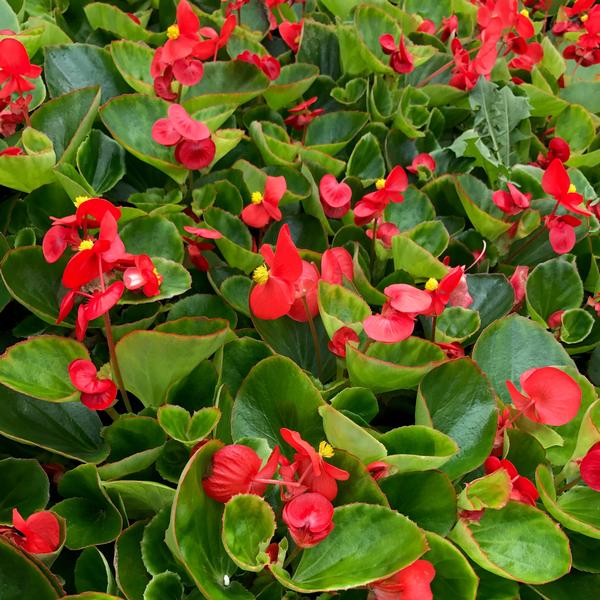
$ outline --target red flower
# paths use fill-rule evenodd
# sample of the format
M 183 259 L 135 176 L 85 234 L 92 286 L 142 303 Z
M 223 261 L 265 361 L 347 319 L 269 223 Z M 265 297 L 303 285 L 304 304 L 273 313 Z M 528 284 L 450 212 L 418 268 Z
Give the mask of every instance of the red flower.
M 531 368 L 520 376 L 520 384 L 524 393 L 519 392 L 515 385 L 509 379 L 505 382 L 514 405 L 523 415 L 533 421 L 547 425 L 558 426 L 566 424 L 576 416 L 580 408 L 582 393 L 580 388 L 576 381 L 566 373 L 555 367 Z
M 99 379 L 96 367 L 90 360 L 78 359 L 70 363 L 68 369 L 71 382 L 77 390 L 81 392 L 80 400 L 89 410 L 103 410 L 111 406 L 115 399 L 117 394 L 117 387 L 111 379 Z
M 201 41 L 193 48 L 193 55 L 203 60 L 211 57 L 216 61 L 218 51 L 226 45 L 236 26 L 237 22 L 235 15 L 230 14 L 225 20 L 219 33 L 209 27 L 200 28 L 200 32 L 206 39 Z
M 442 18 L 442 31 L 440 36 L 441 42 L 446 42 L 450 37 L 450 36 L 458 31 L 458 26 L 459 24 L 457 15 L 452 15 L 448 18 Z
M 391 248 L 392 244 L 392 240 L 394 236 L 398 235 L 400 231 L 398 227 L 392 223 L 386 222 L 381 222 L 381 217 L 377 219 L 378 223 L 376 234 L 376 238 L 382 241 L 383 245 L 387 248 Z M 370 227 L 366 232 L 367 236 L 372 239 L 373 237 L 373 231 Z
M 285 178 L 282 176 L 275 177 L 267 176 L 264 191 L 264 193 L 257 191 L 253 192 L 251 196 L 251 203 L 244 208 L 241 214 L 242 219 L 246 225 L 257 228 L 265 227 L 271 220 L 280 221 L 282 217 L 281 212 L 278 206 L 281 199 L 286 192 L 287 186 Z
M 355 222 L 359 225 L 363 225 L 380 216 L 386 207 L 390 202 L 401 203 L 404 199 L 402 192 L 407 189 L 408 185 L 407 175 L 401 166 L 397 166 L 392 169 L 387 179 L 379 179 L 376 183 L 376 191 L 370 193 L 364 196 L 356 205 L 354 210 Z
M 535 42 L 534 42 L 524 45 L 524 51 L 520 52 L 518 56 L 512 59 L 509 63 L 509 68 L 514 69 L 522 69 L 530 72 L 534 66 L 542 60 L 544 53 L 541 44 Z
M 544 217 L 544 221 L 545 225 L 549 231 L 549 241 L 554 251 L 558 254 L 564 254 L 570 252 L 576 244 L 576 237 L 575 228 L 582 224 L 581 220 L 571 215 L 562 215 L 560 216 L 550 216 Z
M 291 238 L 288 225 L 284 224 L 279 233 L 275 252 L 267 245 L 263 245 L 260 251 L 265 260 L 266 264 L 254 269 L 253 279 L 256 284 L 250 292 L 250 307 L 253 313 L 257 318 L 269 320 L 276 319 L 287 314 L 295 299 L 295 283 L 302 273 L 302 261 Z
M 447 343 L 436 342 L 436 344 L 440 349 L 444 351 L 448 359 L 453 359 L 460 358 L 465 356 L 465 352 L 463 347 L 457 342 Z
M 373 479 L 377 481 L 384 478 L 388 476 L 390 472 L 390 465 L 382 461 L 375 461 L 366 466 L 367 470 Z
M 341 358 L 346 358 L 346 344 L 351 342 L 358 344 L 359 340 L 359 336 L 354 330 L 349 327 L 340 327 L 334 334 L 328 345 L 328 349 L 335 355 Z
M 74 290 L 66 294 L 61 303 L 59 314 L 57 321 L 58 324 L 63 320 L 73 307 L 75 296 L 78 295 L 88 298 L 87 303 L 79 304 L 76 323 L 76 337 L 80 342 L 84 339 L 89 322 L 101 316 L 106 313 L 117 304 L 124 291 L 124 285 L 120 280 L 112 284 L 104 291 L 95 291 L 93 294 L 89 294 Z
M 469 306 L 472 302 L 472 298 L 468 295 L 468 290 L 464 276 L 464 267 L 459 266 L 450 270 L 439 282 L 432 278 L 427 281 L 425 286 L 426 290 L 431 296 L 431 308 L 425 314 L 431 316 L 439 316 L 443 311 L 446 305 L 454 299 L 453 305 L 459 305 L 465 307 Z M 456 295 L 455 292 L 461 292 Z
M 513 310 L 516 310 L 524 300 L 526 291 L 526 283 L 529 271 L 529 267 L 525 266 L 517 266 L 509 280 L 509 282 L 513 288 L 514 294 Z
M 0 156 L 17 156 L 22 155 L 24 154 L 21 148 L 16 147 L 14 146 L 10 146 L 1 151 L 0 152 Z
M 508 191 L 499 190 L 493 193 L 492 198 L 493 202 L 505 213 L 511 215 L 515 215 L 530 206 L 531 194 L 523 194 L 513 183 L 507 183 Z
M 251 53 L 248 49 L 236 56 L 236 60 L 240 60 L 248 63 L 253 64 L 263 71 L 264 74 L 272 81 L 273 81 L 279 78 L 281 69 L 279 61 L 274 57 L 270 55 L 260 56 L 257 54 Z
M 205 272 L 209 270 L 209 263 L 202 253 L 203 251 L 212 250 L 215 246 L 210 243 L 200 242 L 184 237 L 184 239 L 188 244 L 188 252 L 190 259 L 196 268 Z M 208 239 L 219 239 L 223 237 L 221 233 L 215 230 L 199 227 L 184 226 L 184 230 L 193 235 Z
M 428 19 L 424 19 L 417 29 L 417 32 L 425 33 L 431 35 L 435 35 L 436 29 L 436 25 L 432 20 Z
M 540 496 L 534 484 L 527 478 L 519 475 L 518 471 L 510 461 L 505 459 L 501 460 L 494 456 L 489 456 L 484 463 L 484 470 L 487 475 L 503 468 L 508 474 L 511 480 L 512 486 L 510 495 L 510 499 L 530 505 L 535 507 L 536 501 Z
M 328 283 L 342 285 L 345 277 L 347 280 L 352 281 L 354 277 L 353 263 L 352 258 L 346 249 L 339 247 L 335 247 L 325 251 L 322 255 L 321 260 L 321 278 Z
M 199 32 L 200 22 L 187 0 L 180 0 L 176 12 L 176 24 L 171 25 L 167 30 L 168 39 L 162 49 L 163 59 L 168 63 L 172 65 L 175 61 L 188 57 L 192 52 L 195 46 L 200 40 Z
M 590 216 L 591 214 L 588 210 L 579 206 L 583 201 L 583 196 L 576 192 L 575 186 L 571 183 L 570 178 L 562 162 L 558 159 L 554 159 L 547 168 L 542 178 L 542 188 L 548 194 L 554 197 L 556 201 L 567 209 L 581 215 Z
M 284 440 L 297 451 L 294 457 L 294 472 L 298 477 L 297 483 L 303 484 L 308 491 L 320 494 L 329 500 L 333 500 L 337 494 L 337 480 L 346 481 L 349 477 L 349 473 L 326 462 L 323 458 L 333 456 L 333 450 L 330 445 L 325 442 L 321 442 L 318 453 L 308 442 L 303 440 L 299 433 L 283 427 L 280 432 Z
M 385 34 L 380 36 L 379 41 L 382 49 L 385 54 L 390 55 L 390 65 L 393 70 L 400 74 L 406 74 L 412 72 L 414 69 L 413 55 L 406 49 L 404 41 L 404 35 L 400 35 L 398 46 L 396 46 L 394 38 L 391 34 Z
M 3 535 L 9 539 L 15 544 L 21 547 L 26 551 L 33 554 L 46 554 L 54 552 L 60 545 L 60 526 L 57 517 L 51 511 L 41 511 L 30 515 L 27 519 L 23 519 L 17 508 L 13 508 L 12 514 L 13 528 L 0 528 L 0 535 Z
M 283 40 L 294 53 L 298 52 L 303 30 L 303 20 L 296 23 L 292 23 L 284 20 L 279 26 L 279 32 Z
M 553 137 L 548 144 L 548 152 L 546 156 L 540 153 L 537 158 L 536 162 L 533 164 L 545 169 L 554 159 L 558 159 L 564 163 L 568 161 L 570 157 L 570 146 L 565 140 L 559 137 Z
M 123 282 L 126 288 L 130 290 L 135 290 L 141 288 L 145 296 L 150 297 L 160 294 L 160 288 L 163 278 L 159 273 L 149 256 L 145 255 L 137 255 L 134 259 L 135 266 L 127 268 L 123 274 Z
M 428 177 L 432 175 L 436 168 L 436 162 L 430 154 L 426 153 L 419 153 L 413 160 L 410 166 L 408 166 L 406 170 L 414 174 L 418 175 L 420 171 L 423 171 Z
M 300 131 L 304 129 L 318 116 L 324 113 L 324 109 L 309 110 L 309 107 L 317 101 L 317 95 L 307 100 L 288 110 L 288 112 L 292 114 L 283 121 L 294 129 Z
M 297 496 L 288 502 L 283 509 L 282 518 L 288 527 L 291 535 L 297 546 L 301 548 L 306 548 L 314 546 L 327 537 L 334 527 L 333 520 L 334 508 L 330 501 L 321 494 L 308 492 Z
M 22 94 L 27 91 L 35 89 L 35 85 L 24 78 L 32 79 L 38 77 L 42 71 L 41 67 L 31 64 L 26 50 L 22 43 L 13 38 L 0 39 L 0 85 L 4 84 L 0 92 L 0 98 L 9 98 L 14 93 Z
M 342 182 L 338 183 L 334 175 L 327 174 L 322 177 L 319 185 L 320 197 L 325 215 L 330 218 L 341 218 L 349 211 L 352 195 L 352 191 L 349 185 Z
M 318 270 L 314 264 L 302 259 L 302 272 L 299 278 L 295 281 L 294 285 L 295 299 L 287 314 L 290 318 L 300 322 L 307 322 L 310 318 L 314 318 L 319 312 L 318 301 L 318 283 L 320 276 Z
M 213 454 L 209 475 L 203 479 L 202 483 L 205 493 L 211 498 L 219 502 L 226 503 L 234 496 L 238 494 L 254 494 L 262 497 L 277 468 L 279 457 L 279 447 L 274 449 L 264 467 L 260 458 L 254 450 L 246 446 L 234 444 L 225 446 Z
M 596 491 L 600 491 L 600 443 L 595 443 L 588 451 L 586 455 L 582 460 L 580 464 L 580 472 L 582 480 L 591 488 Z
M 435 577 L 436 573 L 432 564 L 426 560 L 421 560 L 416 561 L 388 578 L 374 582 L 368 585 L 369 591 L 369 600 L 432 600 L 433 596 L 430 585 Z

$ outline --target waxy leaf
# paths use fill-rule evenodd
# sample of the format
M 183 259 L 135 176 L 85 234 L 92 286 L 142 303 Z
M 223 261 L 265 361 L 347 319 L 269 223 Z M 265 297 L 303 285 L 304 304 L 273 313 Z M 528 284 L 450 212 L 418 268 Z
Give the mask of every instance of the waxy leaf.
M 338 329 L 345 326 L 351 328 L 357 333 L 362 332 L 362 323 L 371 313 L 369 306 L 361 297 L 347 289 L 339 285 L 331 284 L 324 281 L 320 281 L 318 291 L 319 309 L 323 323 L 329 337 L 331 338 Z
M 308 90 L 319 74 L 319 69 L 314 65 L 298 63 L 282 66 L 279 78 L 272 82 L 268 89 L 263 94 L 267 103 L 272 109 L 277 110 L 290 105 L 304 94 Z
M 165 572 L 154 576 L 147 586 L 144 592 L 144 600 L 160 600 L 167 598 L 175 600 L 179 600 L 183 597 L 184 589 L 181 581 L 179 577 L 176 573 L 169 572 Z
M 218 408 L 212 407 L 203 408 L 191 415 L 182 407 L 174 405 L 162 405 L 158 411 L 157 415 L 159 423 L 166 433 L 172 438 L 183 443 L 194 444 L 205 438 L 216 426 L 220 418 L 221 414 Z
M 114 63 L 124 80 L 128 83 L 131 88 L 140 93 L 150 95 L 154 94 L 153 85 L 153 79 L 150 74 L 150 67 L 154 53 L 153 50 L 144 44 L 123 40 L 116 40 L 111 43 L 110 48 L 110 52 Z
M 77 151 L 76 160 L 79 171 L 94 190 L 97 196 L 113 188 L 125 174 L 125 152 L 119 144 L 98 130 L 93 129 Z
M 149 582 L 151 578 L 146 569 L 142 560 L 141 549 L 141 541 L 144 534 L 144 521 L 138 521 L 126 529 L 120 534 L 115 543 L 115 553 L 114 562 L 117 582 L 120 588 L 128 598 L 135 600 L 143 600 L 143 594 L 146 586 Z
M 12 526 L 12 514 L 13 508 L 17 508 L 25 520 L 30 514 L 44 509 L 49 499 L 49 484 L 47 475 L 36 460 L 28 459 L 7 458 L 0 461 L 0 478 L 3 482 L 3 487 L 0 493 L 0 523 Z

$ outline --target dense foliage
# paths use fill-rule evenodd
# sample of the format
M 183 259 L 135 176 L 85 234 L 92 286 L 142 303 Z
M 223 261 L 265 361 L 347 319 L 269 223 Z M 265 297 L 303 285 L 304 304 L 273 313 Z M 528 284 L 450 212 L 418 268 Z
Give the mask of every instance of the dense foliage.
M 69 598 L 147 600 L 274 600 L 306 597 L 375 600 L 596 599 L 600 592 L 600 346 L 599 199 L 600 7 L 595 0 L 168 0 L 152 1 L 0 0 L 0 340 L 0 596 L 1 600 Z

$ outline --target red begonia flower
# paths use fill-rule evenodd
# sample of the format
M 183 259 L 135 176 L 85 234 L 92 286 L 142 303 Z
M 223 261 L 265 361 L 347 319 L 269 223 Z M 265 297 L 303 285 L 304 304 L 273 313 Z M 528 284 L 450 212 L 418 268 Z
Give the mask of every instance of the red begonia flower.
M 294 53 L 298 52 L 303 29 L 303 20 L 296 23 L 292 23 L 284 20 L 279 26 L 279 32 L 283 40 Z
M 191 118 L 185 109 L 180 104 L 171 104 L 168 109 L 168 117 L 159 119 L 154 124 L 152 128 L 152 137 L 158 143 L 165 146 L 171 146 L 175 145 L 182 140 L 200 141 L 210 137 L 210 131 L 204 123 Z
M 335 247 L 327 250 L 322 254 L 321 261 L 321 278 L 328 283 L 342 285 L 345 276 L 347 280 L 352 281 L 354 277 L 354 273 L 352 257 L 346 249 L 341 247 Z
M 330 501 L 321 494 L 308 492 L 295 497 L 286 504 L 283 510 L 282 516 L 296 545 L 301 548 L 308 548 L 314 546 L 327 537 L 334 527 L 333 520 L 334 508 Z
M 436 29 L 436 25 L 432 20 L 428 19 L 424 19 L 417 29 L 417 32 L 425 33 L 431 35 L 435 35 Z
M 446 355 L 448 359 L 452 359 L 461 358 L 465 356 L 465 352 L 463 347 L 457 342 L 448 343 L 436 342 L 436 344 Z
M 596 491 L 600 491 L 600 443 L 597 443 L 590 448 L 580 464 L 580 474 L 583 481 L 591 488 Z
M 124 291 L 124 284 L 120 281 L 116 281 L 103 291 L 96 291 L 89 296 L 89 300 L 85 303 L 79 305 L 76 322 L 76 337 L 80 342 L 84 339 L 89 322 L 101 316 L 106 313 L 117 304 Z M 73 306 L 74 296 L 70 297 L 68 293 L 61 304 L 59 315 L 57 323 L 64 319 Z M 81 294 L 81 292 L 74 291 L 74 295 Z
M 549 231 L 549 241 L 554 251 L 558 254 L 564 254 L 570 252 L 576 244 L 576 235 L 575 228 L 582 224 L 581 220 L 571 215 L 561 215 L 552 217 L 550 216 L 544 217 L 544 222 L 546 227 Z
M 70 363 L 68 369 L 71 382 L 77 390 L 81 392 L 80 398 L 82 403 L 91 410 L 103 410 L 109 407 L 115 400 L 117 393 L 117 387 L 111 379 L 99 379 L 95 365 L 90 360 L 78 359 Z
M 235 15 L 230 14 L 226 18 L 218 34 L 214 29 L 207 27 L 202 28 L 199 30 L 204 39 L 194 46 L 192 53 L 195 57 L 205 60 L 212 57 L 216 61 L 218 51 L 226 45 L 234 30 L 237 24 L 237 19 Z
M 297 131 L 301 131 L 307 127 L 316 117 L 324 113 L 324 109 L 323 108 L 311 110 L 309 107 L 317 101 L 319 97 L 315 96 L 305 101 L 292 108 L 288 109 L 288 113 L 292 113 L 283 121 Z
M 328 343 L 328 349 L 335 355 L 341 358 L 346 358 L 346 344 L 351 342 L 358 344 L 359 340 L 358 334 L 352 329 L 344 326 L 338 329 L 334 334 L 332 338 Z
M 306 322 L 317 315 L 319 313 L 318 300 L 318 282 L 320 278 L 318 270 L 314 264 L 302 259 L 302 272 L 299 278 L 295 281 L 294 285 L 295 299 L 288 312 L 288 316 L 294 320 L 300 322 Z
M 562 162 L 558 159 L 554 159 L 547 168 L 542 178 L 542 188 L 548 194 L 554 197 L 556 201 L 569 210 L 578 214 L 589 216 L 591 213 L 586 209 L 580 206 L 583 201 L 583 196 L 575 191 L 575 186 L 571 184 L 570 178 Z
M 271 480 L 277 468 L 279 457 L 279 447 L 274 449 L 263 468 L 262 461 L 254 450 L 244 445 L 233 444 L 225 446 L 214 453 L 208 475 L 203 479 L 202 483 L 205 493 L 211 498 L 219 502 L 226 503 L 234 496 L 238 494 L 254 494 L 260 496 L 264 494 L 269 483 L 261 480 Z
M 445 42 L 449 39 L 451 35 L 457 32 L 458 30 L 459 23 L 457 15 L 452 15 L 448 18 L 444 17 L 442 19 L 442 30 L 440 36 L 441 41 Z
M 163 59 L 168 63 L 172 65 L 175 61 L 190 56 L 195 46 L 200 40 L 199 31 L 200 23 L 190 4 L 185 0 L 180 0 L 176 12 L 176 24 L 170 26 L 167 30 L 168 39 L 163 48 Z
M 33 554 L 48 554 L 57 550 L 60 545 L 60 526 L 57 517 L 51 511 L 41 511 L 30 515 L 27 519 L 23 519 L 17 508 L 13 508 L 12 515 L 13 527 L 14 531 L 9 530 L 3 533 L 15 544 L 21 547 L 26 551 Z
M 562 323 L 562 318 L 565 311 L 563 310 L 557 310 L 550 315 L 547 320 L 548 327 L 552 329 L 557 329 L 561 327 Z
M 386 179 L 379 179 L 376 183 L 376 191 L 370 193 L 364 196 L 356 205 L 354 210 L 355 222 L 361 226 L 380 216 L 386 207 L 391 201 L 396 203 L 404 201 L 403 192 L 408 188 L 408 179 L 404 169 L 400 166 L 395 166 Z
M 0 156 L 17 156 L 22 155 L 24 154 L 22 149 L 14 146 L 10 146 L 1 151 L 0 152 Z
M 530 206 L 531 194 L 523 194 L 513 183 L 507 183 L 508 191 L 499 190 L 493 193 L 492 198 L 493 202 L 505 213 L 511 215 L 515 215 Z
M 256 191 L 252 193 L 251 199 L 251 203 L 242 210 L 241 217 L 245 224 L 252 227 L 259 228 L 264 227 L 272 221 L 281 221 L 282 215 L 278 205 L 287 190 L 286 179 L 282 176 L 275 177 L 267 176 L 265 185 L 264 192 Z
M 520 384 L 523 391 L 521 393 L 509 379 L 505 382 L 514 405 L 523 415 L 533 421 L 547 425 L 558 426 L 566 424 L 576 416 L 580 408 L 582 393 L 578 384 L 571 376 L 555 367 L 530 368 L 520 376 Z
M 400 74 L 406 74 L 412 72 L 414 69 L 414 60 L 412 55 L 406 48 L 403 34 L 399 39 L 398 46 L 396 46 L 394 38 L 391 34 L 385 34 L 379 37 L 379 40 L 381 47 L 384 53 L 390 55 L 390 65 L 393 70 Z
M 484 470 L 487 475 L 503 468 L 508 474 L 511 480 L 512 487 L 510 495 L 510 499 L 530 505 L 535 507 L 536 501 L 540 496 L 534 484 L 527 478 L 519 475 L 518 471 L 510 461 L 505 459 L 500 459 L 495 456 L 491 456 L 484 462 Z
M 212 162 L 216 153 L 216 146 L 211 137 L 200 141 L 193 141 L 183 140 L 176 146 L 174 155 L 176 160 L 189 170 L 198 170 L 209 166 Z
M 386 477 L 389 476 L 390 470 L 390 466 L 388 463 L 381 461 L 375 461 L 367 465 L 367 470 L 373 479 L 377 481 Z
M 348 472 L 332 465 L 324 460 L 325 457 L 332 457 L 333 449 L 326 442 L 322 442 L 317 452 L 309 443 L 302 439 L 301 435 L 297 432 L 283 427 L 280 432 L 284 440 L 296 450 L 294 461 L 296 468 L 295 472 L 299 478 L 298 482 L 302 483 L 311 492 L 317 492 L 332 501 L 337 494 L 337 480 L 345 481 L 350 477 Z
M 431 296 L 431 306 L 428 312 L 422 313 L 431 316 L 439 316 L 443 311 L 446 305 L 451 301 L 453 292 L 462 284 L 466 289 L 466 282 L 463 280 L 464 276 L 464 267 L 453 267 L 438 283 L 436 279 L 431 279 L 426 282 L 426 290 Z M 458 302 L 457 305 L 468 306 L 473 302 L 468 295 L 468 287 L 465 296 L 464 289 L 461 295 L 464 302 Z
M 352 191 L 349 185 L 342 182 L 338 183 L 334 175 L 327 174 L 322 177 L 319 185 L 319 189 L 321 202 L 325 215 L 330 218 L 341 218 L 349 211 L 352 195 Z
M 130 290 L 135 290 L 141 288 L 145 296 L 150 297 L 160 294 L 160 288 L 163 278 L 158 271 L 150 257 L 146 255 L 136 255 L 134 261 L 135 266 L 127 268 L 123 274 L 123 282 L 126 288 Z
M 514 69 L 521 69 L 530 72 L 535 65 L 541 61 L 544 55 L 543 47 L 537 42 L 525 44 L 524 51 L 514 58 L 509 63 L 509 68 Z
M 386 248 L 391 248 L 393 237 L 399 234 L 400 232 L 399 228 L 394 224 L 389 222 L 382 222 L 381 216 L 377 221 L 376 238 L 380 240 Z M 373 231 L 370 227 L 366 232 L 367 236 L 372 239 L 373 237 Z
M 263 71 L 264 74 L 272 81 L 276 80 L 280 76 L 281 68 L 279 61 L 274 57 L 269 55 L 261 56 L 246 50 L 236 56 L 236 60 L 240 60 L 248 63 L 253 64 Z
M 294 284 L 302 272 L 302 261 L 290 235 L 289 227 L 286 223 L 281 229 L 278 236 L 275 253 L 266 243 L 259 249 L 267 264 L 259 267 L 253 272 L 253 279 L 256 284 L 251 291 L 249 300 L 252 313 L 260 319 L 270 320 L 279 318 L 287 314 L 295 299 Z
M 0 91 L 0 99 L 5 98 L 9 98 L 14 93 L 22 94 L 27 91 L 35 89 L 35 85 L 25 78 L 31 79 L 39 76 L 42 70 L 39 66 L 31 64 L 26 50 L 22 43 L 13 38 L 0 39 L 0 85 L 4 85 Z
M 524 300 L 526 291 L 526 283 L 529 271 L 529 266 L 517 266 L 509 280 L 514 292 L 513 310 L 517 309 Z
M 374 582 L 368 585 L 369 593 L 369 600 L 432 600 L 433 596 L 430 585 L 435 577 L 436 573 L 435 569 L 429 561 L 420 559 L 389 577 L 385 579 Z
M 419 153 L 413 160 L 410 166 L 407 167 L 406 170 L 414 174 L 418 174 L 420 167 L 425 169 L 431 173 L 432 175 L 436 168 L 436 163 L 434 159 L 430 154 L 426 153 Z

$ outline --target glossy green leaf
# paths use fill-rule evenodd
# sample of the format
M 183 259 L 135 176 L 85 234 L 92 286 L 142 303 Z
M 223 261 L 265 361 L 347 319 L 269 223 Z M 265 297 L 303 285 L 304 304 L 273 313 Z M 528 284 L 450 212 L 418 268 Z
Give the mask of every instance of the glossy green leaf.
M 510 477 L 507 471 L 501 468 L 496 471 L 467 483 L 464 489 L 458 497 L 458 506 L 460 510 L 477 511 L 488 508 L 496 510 L 504 507 L 509 500 L 512 489 L 512 485 Z
M 118 481 L 103 482 L 103 487 L 113 501 L 123 508 L 128 520 L 143 519 L 151 517 L 164 508 L 171 506 L 175 492 L 173 488 L 163 484 L 152 481 L 140 480 L 124 480 Z
M 573 344 L 581 342 L 586 339 L 593 329 L 594 323 L 594 317 L 588 312 L 583 309 L 576 308 L 566 310 L 561 316 L 561 323 L 560 336 L 562 341 L 568 344 Z
M 219 409 L 214 407 L 207 407 L 200 410 L 191 415 L 182 407 L 174 405 L 165 405 L 160 407 L 157 414 L 159 423 L 166 433 L 172 438 L 183 443 L 196 443 L 203 439 L 216 427 L 221 415 Z
M 120 232 L 121 237 L 129 253 L 136 254 L 144 253 L 154 257 L 160 257 L 177 262 L 182 262 L 184 255 L 183 243 L 177 227 L 170 221 L 163 217 L 147 215 L 127 222 Z
M 12 525 L 12 514 L 13 508 L 17 508 L 25 520 L 30 514 L 44 509 L 49 499 L 49 483 L 47 475 L 36 460 L 12 458 L 0 459 L 0 477 L 3 482 L 3 487 L 0 493 L 0 523 Z
M 447 267 L 432 254 L 412 239 L 406 234 L 400 234 L 393 237 L 392 242 L 392 249 L 394 261 L 394 267 L 405 271 L 416 278 L 433 278 L 440 279 L 444 277 L 448 271 Z
M 129 600 L 143 600 L 143 594 L 146 586 L 151 578 L 145 568 L 142 559 L 140 546 L 144 530 L 145 523 L 140 520 L 123 531 L 116 540 L 115 547 L 115 555 L 114 560 L 117 582 L 120 588 Z
M 346 173 L 347 177 L 356 177 L 368 185 L 376 180 L 385 176 L 385 164 L 377 138 L 371 133 L 367 133 L 360 138 L 356 144 L 348 161 Z
M 124 12 L 117 7 L 112 5 L 98 2 L 94 2 L 84 6 L 84 11 L 87 19 L 93 29 L 102 29 L 111 33 L 120 38 L 136 41 L 147 41 L 153 35 L 132 19 Z
M 77 165 L 80 172 L 93 189 L 99 195 L 113 188 L 125 174 L 125 152 L 119 144 L 100 131 L 93 129 L 78 149 L 76 157 Z
M 110 48 L 111 56 L 116 67 L 125 81 L 137 92 L 149 95 L 153 95 L 153 79 L 150 74 L 150 67 L 154 53 L 153 50 L 144 44 L 125 40 L 116 40 L 111 43 Z
M 144 592 L 143 600 L 160 600 L 167 598 L 174 600 L 179 600 L 183 597 L 184 589 L 181 580 L 177 574 L 168 571 L 154 576 L 147 586 Z
M 362 332 L 362 323 L 371 313 L 369 306 L 361 297 L 346 288 L 339 285 L 331 284 L 324 281 L 319 281 L 318 295 L 319 309 L 323 323 L 329 337 L 333 337 L 334 333 L 341 327 L 350 327 L 357 333 Z
M 457 306 L 453 307 L 447 307 L 437 320 L 436 333 L 436 341 L 443 342 L 462 342 L 474 334 L 480 329 L 481 321 L 478 312 L 471 309 Z
M 306 131 L 305 145 L 328 154 L 334 155 L 341 151 L 360 131 L 367 124 L 367 117 L 366 113 L 347 111 L 339 111 L 341 112 L 327 113 L 320 116 L 310 123 Z
M 272 109 L 277 110 L 290 105 L 304 94 L 308 90 L 319 74 L 319 69 L 314 65 L 299 63 L 294 63 L 282 67 L 279 78 L 272 82 L 263 95 L 267 103 Z

